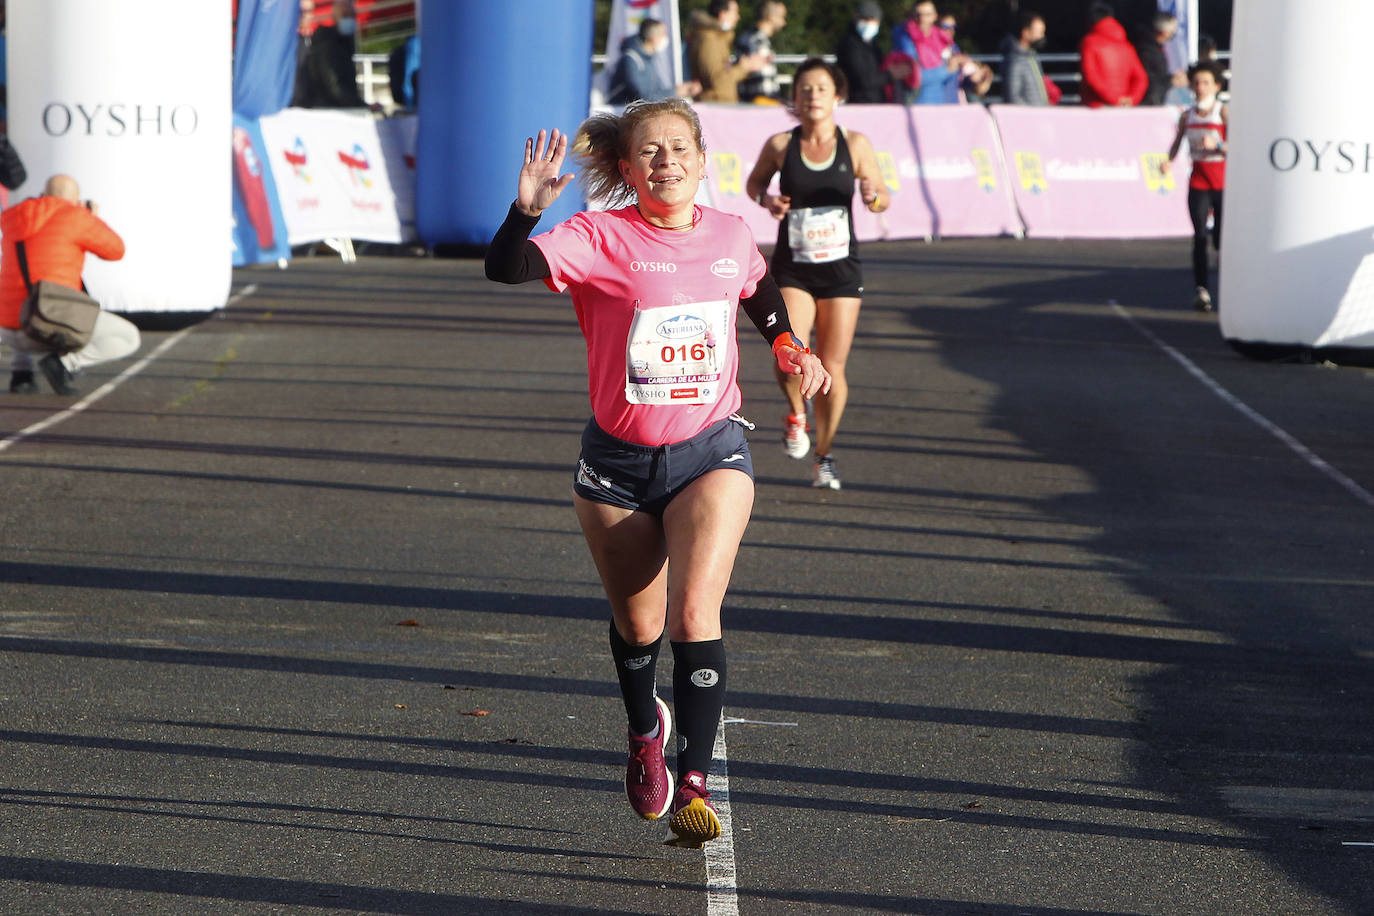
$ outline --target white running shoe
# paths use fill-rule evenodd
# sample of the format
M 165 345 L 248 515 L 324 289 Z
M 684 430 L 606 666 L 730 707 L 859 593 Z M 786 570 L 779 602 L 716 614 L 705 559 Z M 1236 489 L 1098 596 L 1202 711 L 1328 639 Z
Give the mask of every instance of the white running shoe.
M 1203 286 L 1197 286 L 1194 301 L 1194 307 L 1197 311 L 1204 312 L 1209 312 L 1213 310 L 1213 305 L 1211 296 L 1207 288 Z
M 783 444 L 785 452 L 789 457 L 799 460 L 804 459 L 810 451 L 811 441 L 807 431 L 806 413 L 786 415 L 784 419 L 784 429 Z
M 813 479 L 812 486 L 818 488 L 827 488 L 835 490 L 841 489 L 841 482 L 836 473 L 833 457 L 826 455 L 818 457 L 813 469 Z

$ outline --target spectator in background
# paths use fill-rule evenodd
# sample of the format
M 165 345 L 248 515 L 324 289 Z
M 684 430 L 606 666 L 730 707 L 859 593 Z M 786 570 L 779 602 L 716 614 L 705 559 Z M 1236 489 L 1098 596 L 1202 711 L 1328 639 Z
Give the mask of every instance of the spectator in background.
M 1178 19 L 1173 14 L 1160 12 L 1153 17 L 1149 32 L 1141 35 L 1136 47 L 1137 53 L 1148 79 L 1147 89 L 1141 104 L 1155 106 L 1164 104 L 1169 89 L 1188 85 L 1187 75 L 1181 72 L 1173 73 L 1169 69 L 1165 48 L 1178 32 Z
M 893 37 L 893 50 L 907 55 L 916 60 L 922 70 L 942 67 L 952 53 L 953 37 L 937 27 L 938 13 L 934 3 L 929 0 L 922 0 L 913 6 L 909 18 L 894 29 Z
M 767 62 L 762 56 L 744 56 L 731 63 L 731 46 L 740 16 L 738 0 L 711 0 L 706 12 L 697 11 L 692 16 L 687 45 L 689 65 L 693 78 L 701 84 L 702 90 L 696 100 L 708 102 L 739 102 L 738 82 L 746 76 L 762 69 Z
M 140 344 L 139 330 L 128 320 L 105 311 L 99 312 L 90 341 L 81 349 L 65 354 L 54 353 L 21 330 L 21 310 L 31 284 L 45 281 L 80 290 L 86 252 L 108 260 L 120 260 L 125 251 L 123 240 L 97 216 L 98 208 L 89 201 L 81 201 L 77 182 L 68 175 L 51 176 L 42 196 L 28 199 L 0 213 L 0 231 L 3 235 L 3 252 L 0 256 L 0 341 L 14 350 L 10 391 L 16 393 L 36 393 L 31 354 L 44 353 L 37 363 L 54 391 L 62 396 L 80 393 L 72 383 L 73 376 L 85 367 L 132 354 Z M 23 243 L 28 276 L 27 282 L 19 258 L 18 243 Z
M 1198 41 L 1198 64 L 1216 63 L 1221 79 L 1221 84 L 1224 89 L 1225 70 L 1219 61 L 1216 39 L 1206 34 L 1200 34 Z M 1174 85 L 1168 92 L 1165 99 L 1165 104 L 1185 108 L 1195 105 L 1197 98 L 1189 83 L 1182 86 Z
M 778 70 L 775 64 L 771 38 L 786 25 L 787 6 L 779 0 L 763 0 L 758 9 L 758 20 L 754 29 L 740 34 L 735 43 L 735 53 L 738 58 L 759 57 L 767 61 L 761 69 L 745 77 L 738 85 L 739 99 L 746 102 L 758 99 L 777 100 L 779 96 Z
M 637 34 L 628 37 L 622 42 L 621 51 L 607 92 L 607 103 L 617 105 L 624 105 L 636 100 L 656 101 L 672 97 L 693 97 L 701 92 L 701 84 L 693 81 L 672 87 L 665 84 L 654 58 L 667 48 L 669 38 L 666 24 L 648 17 L 641 22 Z
M 950 78 L 947 64 L 953 54 L 953 37 L 938 27 L 938 13 L 934 3 L 929 0 L 920 0 L 912 8 L 909 18 L 893 31 L 893 53 L 906 55 L 914 60 L 919 73 L 916 91 L 904 93 L 907 102 L 935 102 L 947 97 Z
M 876 41 L 881 28 L 882 9 L 875 0 L 864 0 L 856 5 L 855 15 L 850 27 L 841 39 L 836 52 L 837 63 L 849 86 L 848 102 L 859 104 L 874 104 L 888 102 L 894 88 L 909 83 L 915 74 L 912 60 L 908 57 L 885 67 L 883 54 Z
M 318 26 L 305 40 L 303 57 L 298 68 L 296 84 L 292 106 L 308 108 L 358 108 L 367 106 L 358 90 L 356 72 L 353 60 L 355 49 L 356 19 L 352 0 L 335 0 L 333 7 L 333 24 Z
M 1089 30 L 1080 44 L 1082 81 L 1080 93 L 1085 104 L 1090 107 L 1138 105 L 1146 94 L 1148 78 L 1135 50 L 1128 40 L 1125 29 L 1114 17 L 1114 11 L 1110 4 L 1096 1 L 1089 9 L 1088 18 Z
M 388 57 L 388 78 L 393 101 L 402 108 L 413 109 L 418 107 L 418 84 L 420 64 L 420 40 L 418 35 L 412 35 L 392 50 Z
M 952 14 L 944 14 L 939 17 L 939 29 L 951 38 L 951 56 L 948 69 L 958 74 L 956 93 L 958 97 L 953 101 L 962 102 L 980 100 L 985 96 L 993 81 L 994 75 L 990 68 L 973 60 L 969 55 L 963 53 L 956 41 L 957 21 Z
M 1044 20 L 1038 13 L 1027 11 L 1018 16 L 1016 34 L 1007 36 L 1002 45 L 1003 61 L 1002 71 L 1004 100 L 1007 104 L 1038 106 L 1054 104 L 1049 95 L 1050 84 L 1042 70 L 1037 53 L 1045 44 L 1046 29 Z

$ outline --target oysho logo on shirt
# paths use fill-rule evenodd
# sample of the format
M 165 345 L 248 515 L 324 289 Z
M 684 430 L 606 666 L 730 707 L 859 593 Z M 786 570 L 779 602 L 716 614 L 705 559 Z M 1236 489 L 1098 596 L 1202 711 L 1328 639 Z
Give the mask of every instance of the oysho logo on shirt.
M 739 274 L 739 264 L 734 260 L 728 257 L 719 259 L 710 266 L 710 271 L 715 275 L 724 279 L 731 279 L 735 277 Z
M 629 267 L 631 272 L 675 273 L 677 270 L 677 264 L 670 262 L 661 262 L 639 261 L 631 261 Z

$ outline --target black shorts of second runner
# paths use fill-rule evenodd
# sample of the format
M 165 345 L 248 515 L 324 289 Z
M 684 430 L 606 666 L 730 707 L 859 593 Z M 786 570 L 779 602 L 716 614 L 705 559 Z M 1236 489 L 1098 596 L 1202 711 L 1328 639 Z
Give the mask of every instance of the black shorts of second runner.
M 751 455 L 742 425 L 731 419 L 721 420 L 690 439 L 662 446 L 645 446 L 623 441 L 604 432 L 592 418 L 585 427 L 582 437 L 582 450 L 574 476 L 574 492 L 586 499 L 661 516 L 671 500 L 691 483 L 708 472 L 722 468 L 733 469 L 754 477 Z
M 857 258 L 851 257 L 823 264 L 800 264 L 775 256 L 769 268 L 780 288 L 792 287 L 803 290 L 817 300 L 839 298 L 861 298 L 864 290 L 861 266 Z

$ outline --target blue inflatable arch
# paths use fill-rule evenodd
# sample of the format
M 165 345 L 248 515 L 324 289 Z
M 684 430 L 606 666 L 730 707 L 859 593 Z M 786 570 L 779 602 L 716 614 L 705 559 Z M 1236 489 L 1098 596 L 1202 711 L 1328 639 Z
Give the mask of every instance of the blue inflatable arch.
M 423 63 L 419 78 L 419 116 L 416 171 L 417 229 L 426 244 L 486 245 L 500 225 L 514 199 L 525 139 L 543 128 L 573 133 L 589 111 L 594 10 L 592 0 L 445 0 L 424 5 L 420 29 Z M 583 209 L 583 200 L 572 185 L 540 221 L 544 228 Z

